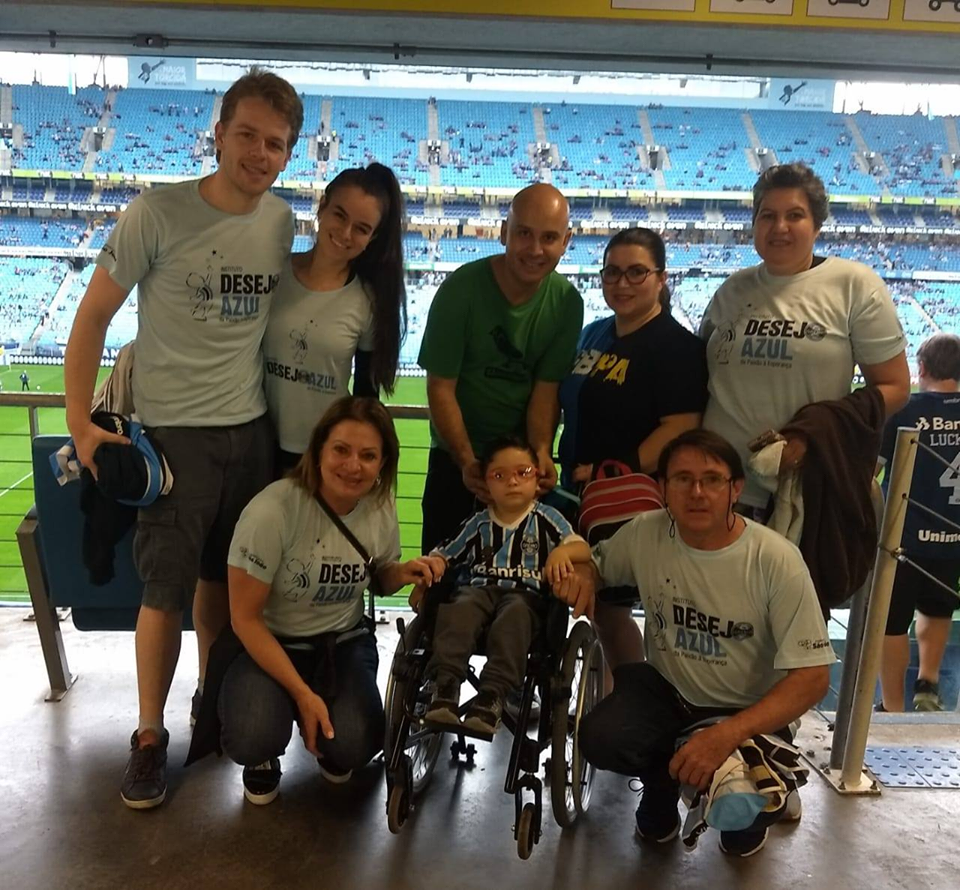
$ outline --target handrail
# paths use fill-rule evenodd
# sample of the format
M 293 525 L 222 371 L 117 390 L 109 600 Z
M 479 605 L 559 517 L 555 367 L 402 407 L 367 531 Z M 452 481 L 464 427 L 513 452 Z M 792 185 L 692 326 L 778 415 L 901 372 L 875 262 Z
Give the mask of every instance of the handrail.
M 65 408 L 65 393 L 15 392 L 0 392 L 0 407 L 45 408 Z M 425 420 L 429 419 L 429 412 L 427 406 L 413 405 L 387 405 L 388 410 L 394 419 L 406 419 Z

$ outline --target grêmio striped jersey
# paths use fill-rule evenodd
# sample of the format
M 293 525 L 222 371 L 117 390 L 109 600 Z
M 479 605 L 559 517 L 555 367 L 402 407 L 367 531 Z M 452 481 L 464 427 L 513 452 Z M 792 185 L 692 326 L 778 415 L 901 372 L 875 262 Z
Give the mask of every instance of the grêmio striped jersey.
M 456 536 L 433 551 L 446 559 L 449 565 L 457 569 L 457 582 L 459 586 L 515 588 L 520 587 L 536 592 L 542 591 L 541 572 L 551 551 L 559 544 L 582 540 L 569 523 L 555 508 L 533 501 L 527 513 L 510 525 L 504 524 L 489 507 L 473 515 L 464 522 Z

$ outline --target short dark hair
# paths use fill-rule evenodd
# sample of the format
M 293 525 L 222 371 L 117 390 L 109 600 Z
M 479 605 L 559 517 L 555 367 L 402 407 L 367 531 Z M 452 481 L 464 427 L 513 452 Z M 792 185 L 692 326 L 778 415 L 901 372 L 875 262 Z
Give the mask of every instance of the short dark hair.
M 531 459 L 534 466 L 538 466 L 538 459 L 535 451 L 528 441 L 518 435 L 505 435 L 496 438 L 487 444 L 483 449 L 480 461 L 481 472 L 485 474 L 496 455 L 503 450 L 516 449 L 527 452 Z
M 929 338 L 922 343 L 917 352 L 917 360 L 923 362 L 927 375 L 934 380 L 943 381 L 949 380 L 960 381 L 960 336 L 948 333 L 939 333 Z
M 753 188 L 753 223 L 755 223 L 763 199 L 771 190 L 796 188 L 804 191 L 815 226 L 819 231 L 829 214 L 829 201 L 823 182 L 808 165 L 799 162 L 774 166 L 762 172 Z
M 396 488 L 399 453 L 399 445 L 394 423 L 388 411 L 377 398 L 346 396 L 334 402 L 322 416 L 312 431 L 307 448 L 297 465 L 292 468 L 287 475 L 312 496 L 319 491 L 320 481 L 319 465 L 321 452 L 334 427 L 343 421 L 352 420 L 370 424 L 380 434 L 383 463 L 378 480 L 371 493 L 381 500 Z
M 737 481 L 745 478 L 744 468 L 737 450 L 725 439 L 717 433 L 700 428 L 683 432 L 668 443 L 661 452 L 658 462 L 657 472 L 660 480 L 666 480 L 670 462 L 675 453 L 684 448 L 696 449 L 706 455 L 727 465 L 730 471 L 731 480 Z
M 290 138 L 287 145 L 287 150 L 290 154 L 298 140 L 303 124 L 304 116 L 302 101 L 293 86 L 283 78 L 258 66 L 252 66 L 249 71 L 232 84 L 224 95 L 221 104 L 219 121 L 224 127 L 231 121 L 236 111 L 239 101 L 246 98 L 258 98 L 266 102 L 286 119 L 291 131 Z M 216 158 L 219 162 L 219 151 Z
M 666 249 L 662 238 L 658 233 L 648 228 L 640 227 L 633 227 L 618 232 L 611 238 L 605 248 L 603 256 L 603 263 L 605 267 L 609 251 L 615 247 L 623 245 L 631 245 L 643 247 L 649 251 L 659 269 L 666 271 Z M 664 284 L 661 289 L 659 296 L 659 303 L 663 309 L 670 311 L 671 305 L 671 293 L 668 286 Z

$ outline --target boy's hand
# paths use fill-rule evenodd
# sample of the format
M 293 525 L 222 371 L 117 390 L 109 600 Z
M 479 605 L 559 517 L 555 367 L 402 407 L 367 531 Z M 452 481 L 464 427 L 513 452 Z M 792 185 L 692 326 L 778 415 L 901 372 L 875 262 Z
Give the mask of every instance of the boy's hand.
M 564 579 L 571 576 L 574 572 L 574 566 L 569 557 L 564 553 L 562 548 L 556 548 L 548 557 L 544 569 L 544 574 L 546 579 L 554 589 L 558 588 Z
M 401 577 L 401 585 L 414 584 L 419 586 L 428 587 L 442 578 L 446 568 L 446 561 L 440 556 L 429 555 L 416 558 L 400 565 Z

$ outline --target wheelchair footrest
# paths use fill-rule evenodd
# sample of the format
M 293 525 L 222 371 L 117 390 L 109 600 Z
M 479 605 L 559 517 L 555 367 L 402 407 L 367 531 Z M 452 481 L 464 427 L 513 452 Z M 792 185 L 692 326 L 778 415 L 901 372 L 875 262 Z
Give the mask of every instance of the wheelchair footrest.
M 493 741 L 494 734 L 482 732 L 463 725 L 424 719 L 423 722 L 424 727 L 439 732 L 446 732 L 487 742 Z

